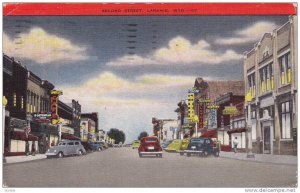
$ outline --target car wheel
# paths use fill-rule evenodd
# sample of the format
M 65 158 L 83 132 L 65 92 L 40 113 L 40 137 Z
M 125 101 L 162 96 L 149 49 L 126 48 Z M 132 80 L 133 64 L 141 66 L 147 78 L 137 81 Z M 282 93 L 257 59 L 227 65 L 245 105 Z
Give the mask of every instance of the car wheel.
M 59 152 L 57 156 L 59 157 L 57 158 L 63 158 L 64 156 L 65 155 L 61 152 Z
M 192 155 L 189 153 L 187 153 L 187 157 L 190 157 Z
M 142 156 L 142 154 L 140 152 L 139 155 L 140 159 Z
M 182 152 L 180 152 L 180 155 L 183 156 L 185 154 Z
M 53 157 L 49 156 L 45 156 L 48 158 L 46 159 L 51 159 Z
M 163 157 L 162 154 L 159 154 L 159 157 L 162 158 Z
M 82 150 L 79 150 L 78 155 L 79 156 L 83 155 L 83 154 Z

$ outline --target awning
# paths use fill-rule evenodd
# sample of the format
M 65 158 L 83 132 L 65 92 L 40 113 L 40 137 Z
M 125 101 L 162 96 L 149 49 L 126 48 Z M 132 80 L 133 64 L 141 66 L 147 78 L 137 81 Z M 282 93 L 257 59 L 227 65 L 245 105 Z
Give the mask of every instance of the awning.
M 69 134 L 67 134 L 63 133 L 61 137 L 62 139 L 73 140 L 79 140 L 81 139 L 73 135 Z
M 246 132 L 246 128 L 239 128 L 235 129 L 232 129 L 226 132 L 229 134 L 235 133 L 239 133 Z
M 217 138 L 217 130 L 209 130 L 205 132 L 200 136 L 202 137 L 213 138 Z
M 17 140 L 28 141 L 38 141 L 38 137 L 32 134 L 29 134 L 27 138 L 25 131 L 12 131 L 11 135 L 11 139 Z

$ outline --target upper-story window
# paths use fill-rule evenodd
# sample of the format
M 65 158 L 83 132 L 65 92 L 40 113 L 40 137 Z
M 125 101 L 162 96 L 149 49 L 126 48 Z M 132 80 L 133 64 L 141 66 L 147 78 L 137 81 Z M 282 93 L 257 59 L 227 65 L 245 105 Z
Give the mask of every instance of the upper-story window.
M 265 92 L 269 91 L 274 88 L 274 78 L 273 74 L 272 63 L 269 64 L 264 67 L 260 69 L 260 79 L 261 89 L 261 93 L 265 93 Z
M 280 75 L 281 79 L 280 82 L 281 84 L 279 85 L 283 86 L 287 84 L 291 83 L 292 76 L 291 67 L 291 58 L 290 51 L 279 58 L 280 71 Z
M 16 107 L 17 105 L 17 95 L 14 91 L 13 96 L 13 106 Z
M 256 95 L 256 88 L 255 77 L 255 73 L 251 73 L 253 74 L 248 75 L 248 86 L 249 90 L 248 88 L 248 93 L 250 93 L 253 99 Z

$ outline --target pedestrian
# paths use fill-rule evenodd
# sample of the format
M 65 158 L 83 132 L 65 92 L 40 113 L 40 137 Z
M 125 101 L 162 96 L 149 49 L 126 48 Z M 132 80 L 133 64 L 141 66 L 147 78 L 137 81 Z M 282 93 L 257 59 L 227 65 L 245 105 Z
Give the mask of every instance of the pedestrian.
M 34 156 L 35 156 L 36 153 L 35 142 L 34 140 L 32 143 L 32 151 L 31 155 Z
M 233 141 L 234 149 L 234 153 L 237 153 L 237 149 L 238 143 L 237 137 L 235 137 L 235 139 Z

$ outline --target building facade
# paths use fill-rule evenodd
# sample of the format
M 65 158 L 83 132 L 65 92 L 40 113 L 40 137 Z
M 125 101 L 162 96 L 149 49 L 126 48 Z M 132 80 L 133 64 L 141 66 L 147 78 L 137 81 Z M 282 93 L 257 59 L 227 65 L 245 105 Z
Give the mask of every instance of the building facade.
M 221 147 L 223 151 L 230 151 L 233 146 L 232 142 L 235 137 L 237 137 L 239 151 L 245 151 L 246 145 L 246 128 L 244 110 L 244 103 L 245 99 L 244 95 L 236 95 L 230 92 L 221 96 L 216 99 L 216 103 L 219 107 L 217 110 L 217 138 L 221 143 Z
M 198 120 L 197 124 L 193 124 L 192 126 L 197 132 L 197 136 L 202 136 L 214 138 L 217 138 L 217 131 L 218 125 L 217 121 L 218 113 L 216 102 L 217 98 L 229 92 L 231 92 L 237 95 L 244 95 L 244 81 L 238 81 L 240 80 L 235 81 L 231 80 L 232 81 L 206 81 L 202 78 L 196 78 L 193 89 L 198 91 L 194 93 L 194 113 L 198 116 Z M 196 132 L 192 132 L 195 134 Z
M 297 151 L 297 74 L 298 66 L 297 49 L 297 16 L 291 16 L 289 21 L 271 33 L 265 33 L 261 40 L 255 46 L 251 51 L 245 53 L 244 62 L 244 73 L 246 102 L 245 107 L 247 124 L 251 133 L 248 140 L 252 145 L 253 153 L 276 154 L 282 154 L 295 155 Z

